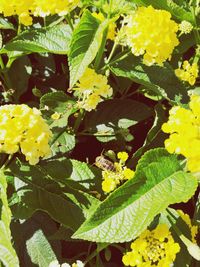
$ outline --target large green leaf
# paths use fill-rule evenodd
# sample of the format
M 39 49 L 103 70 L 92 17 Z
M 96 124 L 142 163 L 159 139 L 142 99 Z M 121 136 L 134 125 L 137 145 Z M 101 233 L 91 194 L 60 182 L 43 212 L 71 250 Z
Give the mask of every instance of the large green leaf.
M 114 59 L 113 65 L 112 62 L 110 68 L 115 75 L 125 77 L 130 79 L 137 83 L 141 84 L 141 85 L 145 86 L 151 90 L 156 94 L 165 98 L 176 101 L 176 99 L 182 97 L 184 102 L 188 103 L 188 97 L 187 90 L 181 82 L 175 75 L 174 71 L 171 66 L 167 63 L 162 67 L 155 65 L 150 67 L 142 64 L 141 59 L 132 55 L 130 55 L 119 61 Z
M 137 237 L 141 232 L 145 230 L 152 221 L 155 216 L 167 208 L 171 204 L 188 201 L 194 193 L 197 187 L 197 179 L 190 174 L 183 172 L 181 169 L 178 161 L 174 155 L 170 155 L 165 149 L 155 149 L 147 152 L 140 160 L 136 169 L 135 177 L 127 182 L 115 191 L 103 202 L 99 206 L 89 219 L 85 221 L 81 227 L 76 232 L 73 237 L 98 242 L 120 242 L 129 241 Z
M 53 27 L 37 29 L 26 31 L 22 33 L 5 45 L 0 52 L 1 53 L 7 53 L 7 51 L 18 51 L 29 52 L 29 53 L 33 52 L 40 53 L 44 52 L 48 52 L 56 54 L 67 54 L 69 50 L 69 44 L 71 37 L 71 31 L 69 25 L 61 24 Z
M 25 219 L 30 217 L 35 211 L 40 210 L 47 212 L 54 220 L 72 229 L 77 229 L 84 220 L 96 206 L 99 201 L 86 193 L 67 187 L 60 186 L 60 183 L 67 185 L 66 176 L 57 178 L 51 175 L 54 172 L 48 172 L 48 167 L 51 168 L 47 163 L 45 165 L 46 169 L 39 166 L 29 166 L 28 164 L 24 165 L 19 161 L 10 165 L 11 174 L 15 176 L 15 183 L 16 191 L 10 203 L 11 208 L 15 218 Z M 54 161 L 54 171 L 59 172 L 60 163 L 56 165 Z M 85 177 L 87 180 L 89 177 Z
M 0 262 L 2 262 L 3 263 L 5 267 L 17 267 L 19 266 L 19 262 L 15 251 L 12 246 L 11 239 L 12 239 L 11 234 L 10 227 L 11 217 L 11 213 L 10 209 L 8 205 L 7 194 L 7 183 L 6 178 L 1 169 L 0 172 L 0 208 L 1 206 L 0 213 Z
M 49 265 L 52 261 L 57 259 L 55 254 L 52 249 L 50 244 L 49 243 L 42 230 L 37 230 L 29 240 L 27 240 L 26 244 L 27 250 L 33 263 L 37 264 L 37 266 L 42 267 L 48 267 Z
M 86 130 L 95 134 L 100 141 L 104 142 L 110 141 L 116 139 L 116 135 L 123 131 L 121 129 L 126 129 L 151 116 L 152 112 L 151 108 L 142 103 L 133 100 L 127 99 L 116 99 L 112 100 L 105 101 L 98 106 L 96 110 L 89 113 L 86 118 Z
M 106 20 L 102 23 L 97 19 L 87 10 L 86 10 L 81 19 L 79 23 L 72 34 L 72 38 L 70 46 L 69 56 L 70 72 L 70 87 L 72 87 L 79 79 L 81 77 L 88 66 L 93 60 L 95 57 L 101 44 L 103 33 L 109 22 Z

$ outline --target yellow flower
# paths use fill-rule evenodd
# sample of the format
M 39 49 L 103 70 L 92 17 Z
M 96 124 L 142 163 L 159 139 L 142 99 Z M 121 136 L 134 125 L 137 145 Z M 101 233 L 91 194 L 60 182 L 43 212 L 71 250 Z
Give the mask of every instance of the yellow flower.
M 108 84 L 108 80 L 106 76 L 99 74 L 96 73 L 95 70 L 91 69 L 92 68 L 87 68 L 85 72 L 81 78 L 80 77 L 79 81 L 74 89 L 79 98 L 79 103 L 78 101 L 79 107 L 80 107 L 88 111 L 95 109 L 98 103 L 103 101 L 103 99 L 111 96 L 112 94 L 112 89 Z
M 16 0 L 12 0 L 8 1 L 4 0 L 0 0 L 0 13 L 4 13 L 2 14 L 7 17 L 7 16 L 18 15 L 19 17 L 19 22 L 27 26 L 32 24 L 32 19 L 31 15 L 44 17 L 50 15 L 59 14 L 57 15 L 61 16 L 65 15 L 73 9 L 79 4 L 80 0 L 56 0 L 58 1 L 52 0 L 19 0 L 21 1 Z
M 9 154 L 13 154 L 20 150 L 25 156 L 27 161 L 32 165 L 34 165 L 38 163 L 40 157 L 44 157 L 50 155 L 51 151 L 48 143 L 50 138 L 52 134 L 48 126 L 42 117 L 40 111 L 35 108 L 31 108 L 24 104 L 22 105 L 6 105 L 0 107 L 0 152 Z
M 151 65 L 157 62 L 160 66 L 166 60 L 171 58 L 171 55 L 174 49 L 179 43 L 176 34 L 178 30 L 178 25 L 175 21 L 171 20 L 171 15 L 168 11 L 162 10 L 156 10 L 151 6 L 146 7 L 139 7 L 134 13 L 130 15 L 125 19 L 126 25 L 124 26 L 124 30 L 126 33 L 126 42 L 129 47 L 131 47 L 132 53 L 136 56 L 143 55 L 143 62 L 147 65 Z
M 119 159 L 123 161 L 124 162 L 126 162 L 128 158 L 128 154 L 125 152 L 118 152 L 117 156 L 118 158 Z
M 193 29 L 193 27 L 191 23 L 187 21 L 183 20 L 185 21 L 182 21 L 179 25 L 179 29 L 181 32 L 181 34 L 186 34 L 190 33 Z
M 125 152 L 119 152 L 117 156 L 120 161 L 114 163 L 115 170 L 114 171 L 108 170 L 104 170 L 102 173 L 103 182 L 102 183 L 102 190 L 107 193 L 108 193 L 114 190 L 118 185 L 125 180 L 128 180 L 134 177 L 134 171 L 130 169 L 125 166 L 125 162 L 128 158 L 128 154 Z
M 184 155 L 187 159 L 187 164 L 188 170 L 193 171 L 191 172 L 196 172 L 200 171 L 200 112 L 200 96 L 196 95 L 192 95 L 189 103 L 190 109 L 186 109 L 181 107 L 174 107 L 170 110 L 168 122 L 162 125 L 162 130 L 165 132 L 170 134 L 169 138 L 165 142 L 165 146 L 169 153 L 174 153 Z
M 113 22 L 112 21 L 109 25 L 108 29 L 107 38 L 107 39 L 114 40 L 116 35 L 116 24 Z M 103 14 L 104 13 L 99 12 L 99 13 L 94 12 L 91 14 L 102 22 L 106 19 L 105 18 Z
M 128 180 L 133 178 L 135 173 L 134 171 L 128 168 L 124 168 L 123 173 L 124 177 Z
M 56 112 L 52 114 L 51 117 L 53 120 L 58 120 L 61 116 L 61 114 L 57 112 Z
M 131 245 L 132 251 L 128 252 L 123 256 L 122 261 L 125 266 L 143 267 L 150 266 L 169 267 L 174 261 L 176 257 L 176 254 L 180 251 L 180 247 L 178 243 L 175 243 L 167 225 L 158 225 L 157 228 L 152 231 L 147 230 L 142 233 Z
M 112 175 L 110 178 L 107 174 L 106 177 L 104 179 L 102 183 L 102 190 L 107 193 L 108 193 L 112 191 L 116 188 L 117 184 L 117 181 L 114 179 L 113 179 Z M 102 174 L 103 178 L 105 176 L 104 173 L 106 172 L 103 172 Z
M 175 70 L 175 73 L 178 78 L 189 83 L 190 85 L 194 85 L 198 76 L 198 72 L 199 72 L 197 63 L 193 63 L 191 66 L 190 63 L 188 61 L 184 61 L 182 65 L 182 68 L 179 68 Z

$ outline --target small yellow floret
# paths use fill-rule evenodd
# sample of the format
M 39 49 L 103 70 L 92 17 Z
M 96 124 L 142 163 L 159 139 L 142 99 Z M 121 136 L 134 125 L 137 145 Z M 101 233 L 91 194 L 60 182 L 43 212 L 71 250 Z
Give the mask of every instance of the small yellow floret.
M 127 24 L 123 27 L 126 34 L 126 42 L 129 47 L 131 47 L 132 53 L 136 56 L 143 55 L 143 62 L 147 65 L 152 65 L 157 62 L 160 66 L 166 60 L 171 58 L 172 53 L 174 49 L 179 43 L 176 34 L 178 30 L 178 24 L 171 19 L 171 15 L 168 11 L 155 9 L 151 6 L 146 7 L 140 7 L 132 14 L 128 16 L 125 20 Z
M 175 70 L 175 73 L 178 78 L 189 83 L 190 85 L 194 85 L 199 72 L 197 63 L 193 63 L 191 66 L 190 63 L 188 61 L 184 61 L 182 65 L 182 68 L 179 68 Z
M 49 127 L 41 116 L 41 114 L 39 110 L 35 108 L 31 108 L 24 104 L 22 105 L 6 105 L 0 107 L 0 152 L 10 154 L 14 154 L 20 150 L 25 156 L 27 161 L 32 165 L 34 165 L 38 163 L 40 157 L 44 157 L 50 155 L 51 151 L 48 143 L 52 134 Z
M 102 102 L 104 98 L 109 98 L 112 94 L 112 89 L 108 83 L 108 80 L 106 76 L 99 74 L 96 73 L 94 69 L 87 68 L 85 72 L 81 78 L 80 77 L 79 81 L 74 89 L 79 98 L 79 103 L 78 101 L 79 107 L 80 107 L 88 111 L 95 109 L 98 103 Z
M 58 120 L 61 116 L 61 114 L 57 112 L 56 112 L 52 114 L 51 117 L 53 120 Z
M 180 247 L 178 243 L 175 243 L 167 225 L 158 225 L 157 228 L 152 231 L 147 230 L 142 233 L 131 245 L 132 251 L 128 252 L 123 256 L 122 261 L 125 266 L 144 267 L 158 266 L 161 267 L 170 267 L 175 260 L 176 254 L 180 251 Z
M 128 153 L 124 152 L 118 152 L 117 156 L 118 158 L 119 159 L 123 161 L 124 162 L 126 162 L 128 158 Z
M 123 171 L 123 173 L 124 177 L 128 180 L 133 178 L 135 173 L 134 171 L 128 168 L 125 168 Z
M 184 21 L 181 22 L 181 24 L 179 24 L 179 29 L 181 32 L 181 34 L 186 34 L 190 33 L 193 29 L 193 25 L 189 22 L 184 20 Z

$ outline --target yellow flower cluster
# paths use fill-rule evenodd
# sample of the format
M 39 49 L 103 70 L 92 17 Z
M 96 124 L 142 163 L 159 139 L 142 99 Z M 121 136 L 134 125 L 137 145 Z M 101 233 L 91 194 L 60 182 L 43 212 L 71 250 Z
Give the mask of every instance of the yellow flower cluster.
M 107 38 L 107 39 L 114 40 L 116 33 L 116 24 L 113 22 L 112 21 L 109 25 L 108 29 Z M 102 23 L 105 19 L 104 15 L 100 12 L 99 13 L 93 12 L 93 14 L 92 12 L 93 16 L 100 20 Z
M 183 211 L 181 210 L 177 210 L 178 213 L 182 219 L 183 219 L 190 229 L 191 233 L 192 242 L 196 244 L 197 243 L 196 239 L 198 232 L 198 226 L 196 225 L 192 225 L 191 219 L 188 214 L 183 213 Z
M 76 7 L 79 4 L 80 0 L 48 0 L 12 0 L 8 1 L 4 0 L 0 0 L 0 13 L 4 13 L 2 14 L 7 17 L 7 16 L 18 15 L 19 19 L 19 22 L 27 26 L 32 24 L 32 16 L 39 16 L 44 17 L 50 15 L 58 14 L 60 16 L 66 15 L 69 11 Z
M 27 161 L 32 165 L 34 165 L 38 163 L 40 157 L 48 156 L 51 152 L 48 142 L 52 134 L 48 126 L 42 117 L 40 111 L 35 108 L 31 108 L 26 105 L 22 104 L 23 105 L 5 105 L 0 107 L 0 152 L 9 154 L 13 154 L 20 150 L 25 156 Z
M 125 162 L 126 162 L 128 158 L 128 154 L 125 152 L 119 152 L 117 155 L 119 162 L 116 162 L 114 163 L 115 171 L 107 170 L 102 171 L 103 182 L 102 183 L 102 190 L 107 193 L 108 193 L 114 190 L 122 181 L 131 179 L 134 175 L 134 171 L 130 169 L 125 166 Z
M 157 228 L 152 231 L 146 230 L 131 244 L 132 251 L 128 252 L 123 256 L 122 261 L 125 266 L 142 267 L 149 267 L 153 266 L 158 267 L 167 267 L 171 266 L 174 261 L 176 257 L 176 254 L 180 251 L 180 247 L 178 243 L 175 243 L 173 238 L 169 230 L 167 225 L 163 224 L 159 224 Z
M 94 69 L 88 68 L 87 68 L 85 72 L 81 78 L 80 77 L 79 81 L 76 86 L 76 87 L 72 89 L 75 90 L 79 98 L 79 102 L 78 103 L 79 107 L 84 109 L 88 111 L 95 109 L 98 103 L 103 101 L 103 99 L 111 96 L 113 91 L 112 92 L 112 88 L 108 85 L 108 80 L 106 76 L 99 74 L 96 73 Z
M 198 76 L 198 72 L 199 72 L 197 63 L 193 63 L 191 66 L 190 63 L 188 61 L 184 61 L 182 65 L 182 68 L 179 68 L 175 70 L 175 73 L 178 78 L 189 83 L 190 85 L 194 85 Z
M 166 133 L 170 133 L 170 137 L 165 141 L 165 146 L 169 153 L 174 153 L 184 155 L 187 159 L 187 164 L 188 170 L 193 171 L 191 172 L 196 172 L 200 171 L 200 96 L 194 94 L 191 98 L 189 105 L 190 109 L 186 109 L 178 106 L 172 108 L 169 113 L 169 117 L 168 122 L 162 125 L 162 130 Z
M 189 22 L 184 20 L 185 21 L 182 21 L 179 25 L 179 30 L 181 33 L 182 34 L 186 34 L 190 33 L 193 29 L 193 25 Z
M 171 58 L 171 55 L 174 49 L 179 43 L 176 34 L 178 30 L 178 25 L 175 21 L 171 20 L 171 15 L 168 11 L 162 10 L 156 10 L 151 6 L 146 7 L 140 7 L 132 14 L 128 16 L 125 20 L 127 24 L 125 26 L 126 38 L 126 42 L 129 47 L 131 47 L 132 53 L 137 56 L 143 55 L 143 63 L 149 66 L 157 62 L 160 66 L 166 60 Z

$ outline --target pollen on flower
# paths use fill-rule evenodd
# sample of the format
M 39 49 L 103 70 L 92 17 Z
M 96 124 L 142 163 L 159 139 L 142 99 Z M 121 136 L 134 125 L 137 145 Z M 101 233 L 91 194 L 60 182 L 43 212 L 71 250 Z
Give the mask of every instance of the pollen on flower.
M 148 65 L 152 65 L 157 62 L 160 66 L 166 60 L 171 58 L 172 53 L 174 49 L 179 43 L 178 39 L 176 34 L 178 30 L 178 24 L 171 19 L 171 15 L 168 11 L 155 9 L 151 6 L 146 7 L 140 7 L 134 12 L 132 14 L 125 18 L 126 25 L 124 26 L 124 30 L 126 34 L 126 44 L 131 48 L 132 52 L 135 56 L 143 55 L 143 60 L 144 64 Z
M 73 89 L 78 97 L 79 99 L 78 103 L 79 107 L 84 109 L 88 111 L 95 109 L 98 104 L 98 103 L 102 102 L 104 98 L 109 98 L 112 94 L 112 89 L 108 83 L 108 81 L 107 77 L 101 74 L 97 74 L 94 69 L 88 68 L 87 68 L 85 72 L 81 78 L 80 77 L 79 81 Z
M 34 165 L 38 163 L 40 157 L 44 157 L 50 155 L 51 151 L 48 143 L 52 134 L 48 126 L 42 117 L 39 110 L 35 108 L 31 108 L 26 105 L 22 104 L 23 105 L 5 105 L 0 107 L 0 152 L 10 154 L 14 154 L 20 150 L 25 156 L 27 161 L 32 165 Z
M 132 250 L 128 252 L 123 256 L 122 261 L 125 266 L 129 266 L 140 267 L 146 266 L 151 267 L 149 266 L 169 267 L 174 261 L 176 257 L 176 254 L 180 251 L 180 247 L 178 243 L 175 243 L 167 225 L 162 224 L 157 226 L 157 228 L 152 231 L 146 230 L 130 245 Z
M 174 153 L 184 155 L 187 159 L 187 167 L 189 171 L 196 172 L 200 172 L 200 163 L 199 165 L 200 159 L 200 96 L 196 95 L 191 96 L 189 105 L 190 109 L 183 108 L 178 106 L 171 109 L 169 113 L 169 118 L 167 122 L 162 125 L 162 130 L 166 133 L 170 134 L 169 138 L 165 140 L 165 147 L 169 153 Z
M 199 72 L 197 63 L 193 63 L 191 66 L 190 63 L 188 61 L 184 61 L 181 68 L 176 69 L 175 72 L 176 76 L 183 81 L 185 81 L 189 83 L 190 85 L 194 85 Z
M 116 35 L 116 24 L 113 22 L 112 21 L 109 25 L 108 29 L 107 38 L 107 39 L 114 40 Z M 105 18 L 103 14 L 104 13 L 98 12 L 100 13 L 94 12 L 91 14 L 102 22 L 106 19 Z
M 58 14 L 60 16 L 66 15 L 69 12 L 79 4 L 80 0 L 48 0 L 50 1 L 44 0 L 10 0 L 9 2 L 5 0 L 1 0 L 0 3 L 0 12 L 1 14 L 2 12 L 5 17 L 14 15 L 18 15 L 19 19 L 19 22 L 25 25 L 26 26 L 28 26 L 32 24 L 32 15 L 37 16 L 44 17 L 50 15 Z

